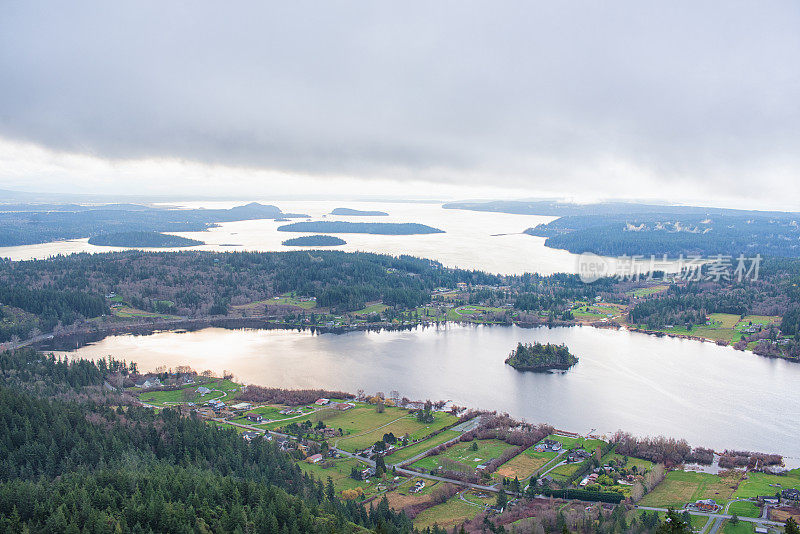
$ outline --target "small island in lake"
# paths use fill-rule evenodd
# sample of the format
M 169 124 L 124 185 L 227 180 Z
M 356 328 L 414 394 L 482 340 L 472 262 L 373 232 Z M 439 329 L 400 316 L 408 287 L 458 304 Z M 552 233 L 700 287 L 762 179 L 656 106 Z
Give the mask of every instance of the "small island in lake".
M 410 235 L 421 234 L 444 233 L 442 230 L 418 223 L 377 223 L 334 221 L 308 221 L 306 222 L 297 222 L 277 227 L 278 231 L 291 232 L 349 233 L 374 234 L 387 235 Z
M 286 240 L 282 242 L 282 246 L 337 246 L 346 244 L 346 241 L 338 237 L 326 235 L 313 235 L 309 236 L 303 236 Z
M 519 343 L 516 349 L 512 350 L 505 362 L 520 371 L 547 371 L 555 369 L 567 370 L 578 362 L 578 358 L 569 352 L 569 350 L 565 345 L 543 344 L 537 342 L 533 344 L 527 344 Z
M 206 244 L 202 241 L 196 240 L 179 236 L 156 232 L 140 231 L 131 231 L 106 234 L 91 237 L 88 241 L 89 244 L 100 246 L 127 247 L 160 248 L 176 248 L 196 246 Z
M 360 210 L 348 208 L 336 208 L 331 211 L 330 215 L 351 216 L 388 216 L 388 213 L 382 211 L 378 211 Z

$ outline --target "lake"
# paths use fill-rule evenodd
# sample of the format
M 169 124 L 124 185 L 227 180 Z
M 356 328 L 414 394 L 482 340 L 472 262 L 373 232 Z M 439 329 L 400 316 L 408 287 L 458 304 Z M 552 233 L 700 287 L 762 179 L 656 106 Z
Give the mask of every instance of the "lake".
M 621 429 L 640 435 L 663 435 L 686 439 L 693 445 L 775 452 L 800 458 L 800 396 L 796 395 L 800 377 L 800 365 L 781 360 L 768 359 L 709 343 L 592 327 L 524 328 L 513 326 L 448 325 L 403 331 L 353 332 L 342 334 L 316 334 L 309 331 L 206 328 L 190 332 L 161 332 L 146 336 L 116 335 L 85 346 L 69 354 L 92 358 L 109 355 L 139 362 L 143 371 L 161 366 L 189 365 L 198 370 L 231 371 L 241 382 L 290 388 L 316 387 L 349 391 L 388 392 L 395 390 L 412 399 L 450 400 L 460 405 L 503 411 L 530 422 L 548 422 L 561 429 L 584 433 L 594 429 L 607 435 Z M 581 359 L 570 371 L 548 374 L 520 372 L 504 364 L 505 358 L 518 341 L 564 343 Z
M 347 241 L 346 245 L 329 248 L 347 251 L 364 251 L 395 255 L 406 254 L 439 261 L 446 266 L 480 270 L 502 274 L 577 272 L 579 256 L 566 251 L 544 247 L 545 238 L 522 234 L 525 229 L 556 219 L 549 216 L 519 215 L 443 209 L 439 203 L 404 203 L 321 201 L 279 201 L 259 200 L 279 206 L 284 212 L 305 213 L 318 220 L 342 220 L 372 222 L 417 222 L 441 229 L 447 233 L 403 236 L 360 234 L 336 234 Z M 180 232 L 175 234 L 206 242 L 207 244 L 187 249 L 218 251 L 279 251 L 316 248 L 281 246 L 282 241 L 309 233 L 278 232 L 277 227 L 287 223 L 270 220 L 251 220 L 225 223 L 203 232 Z M 50 243 L 0 248 L 0 256 L 14 260 L 43 259 L 54 255 L 78 252 L 106 252 L 124 249 L 90 245 L 87 238 Z M 348 207 L 363 210 L 387 211 L 387 217 L 350 217 L 326 215 L 335 207 Z M 179 205 L 185 208 L 228 208 L 252 201 L 245 200 L 238 202 L 190 202 Z M 666 271 L 674 271 L 676 263 L 660 263 L 655 266 Z

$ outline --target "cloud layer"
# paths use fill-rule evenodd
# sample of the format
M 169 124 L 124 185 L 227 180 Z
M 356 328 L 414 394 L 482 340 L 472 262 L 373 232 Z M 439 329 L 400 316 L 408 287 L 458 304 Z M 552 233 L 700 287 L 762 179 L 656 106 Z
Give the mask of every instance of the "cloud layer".
M 420 180 L 474 186 L 503 186 L 523 190 L 572 192 L 604 183 L 610 197 L 692 186 L 706 191 L 757 188 L 763 196 L 787 195 L 799 202 L 800 144 L 800 5 L 796 2 L 510 2 L 299 2 L 276 3 L 162 2 L 4 3 L 0 10 L 0 138 L 106 159 L 173 159 L 318 176 L 351 176 L 364 179 Z

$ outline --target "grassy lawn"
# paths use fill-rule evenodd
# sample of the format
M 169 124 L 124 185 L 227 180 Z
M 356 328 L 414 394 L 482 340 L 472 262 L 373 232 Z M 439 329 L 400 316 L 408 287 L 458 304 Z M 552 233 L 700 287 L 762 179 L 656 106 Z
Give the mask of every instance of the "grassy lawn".
M 316 307 L 316 301 L 308 301 L 300 300 L 300 298 L 293 297 L 288 294 L 284 294 L 284 295 L 266 300 L 256 301 L 241 305 L 231 306 L 235 309 L 250 309 L 261 306 L 272 305 L 281 305 L 292 306 L 304 309 L 312 309 Z
M 548 462 L 557 455 L 553 452 L 536 452 L 530 447 L 498 468 L 496 474 L 502 477 L 507 477 L 513 479 L 515 476 L 521 480 L 527 479 Z
M 326 483 L 328 477 L 331 477 L 337 492 L 347 489 L 353 489 L 359 487 L 364 487 L 366 492 L 366 483 L 350 478 L 351 468 L 356 467 L 364 468 L 368 465 L 352 458 L 330 460 L 334 465 L 326 469 L 321 466 L 321 462 L 317 464 L 310 464 L 304 461 L 297 462 L 302 472 L 310 474 Z
M 574 462 L 576 463 L 571 463 L 560 465 L 549 472 L 549 475 L 553 476 L 554 479 L 561 480 L 565 480 L 572 476 L 579 468 L 582 462 Z
M 179 317 L 177 316 L 144 311 L 127 305 L 125 306 L 115 307 L 111 309 L 113 315 L 118 317 L 127 318 L 140 317 L 149 318 L 173 319 Z
M 384 434 L 392 433 L 399 438 L 407 434 L 413 439 L 422 439 L 432 433 L 456 422 L 457 418 L 449 414 L 434 412 L 434 421 L 429 424 L 418 422 L 415 416 L 406 411 L 398 409 L 398 414 L 383 423 L 376 424 L 371 427 L 372 431 L 355 433 L 351 436 L 345 436 L 338 440 L 337 445 L 344 450 L 353 451 L 366 448 L 382 438 Z M 341 427 L 337 422 L 340 418 L 325 419 L 326 424 L 335 428 Z M 403 418 L 395 421 L 398 417 Z M 401 415 L 405 411 L 405 416 Z
M 735 514 L 742 517 L 760 517 L 760 510 L 756 504 L 748 501 L 739 501 L 737 502 L 731 503 L 728 509 L 728 513 L 732 515 Z
M 647 460 L 632 457 L 628 456 L 624 467 L 631 470 L 635 465 L 638 473 L 643 473 L 652 469 L 653 463 Z M 623 465 L 624 457 L 612 451 L 603 456 L 601 463 L 604 465 L 608 464 L 611 460 L 614 460 L 617 466 Z
M 714 313 L 709 315 L 709 320 L 712 321 L 713 325 L 721 328 L 725 328 L 730 329 L 734 328 L 739 321 L 741 316 L 735 314 L 719 313 Z
M 773 495 L 782 489 L 791 488 L 800 488 L 800 469 L 794 469 L 785 476 L 772 475 L 763 473 L 748 473 L 747 478 L 740 483 L 739 487 L 734 494 L 734 497 L 743 498 L 750 498 L 762 495 Z
M 496 439 L 489 439 L 487 440 L 478 440 L 471 442 L 458 443 L 447 449 L 443 454 L 426 457 L 412 464 L 412 466 L 418 468 L 426 470 L 436 470 L 441 464 L 441 458 L 448 458 L 460 462 L 472 468 L 498 457 L 507 449 L 512 446 Z M 477 444 L 477 450 L 472 449 L 473 442 Z
M 162 405 L 166 403 L 177 403 L 188 402 L 203 403 L 213 399 L 223 398 L 226 403 L 233 399 L 233 395 L 241 386 L 228 380 L 213 380 L 207 383 L 197 383 L 180 389 L 165 391 L 139 391 L 139 400 L 156 405 Z M 203 386 L 213 390 L 204 396 L 201 396 L 193 392 L 202 385 Z M 191 396 L 183 392 L 193 393 Z
M 627 292 L 628 295 L 637 297 L 641 297 L 648 296 L 665 291 L 669 288 L 666 284 L 660 284 L 658 285 L 640 288 Z
M 408 410 L 395 407 L 385 407 L 384 413 L 378 413 L 375 406 L 360 404 L 347 411 L 340 411 L 333 409 L 318 410 L 306 416 L 296 418 L 285 422 L 277 421 L 263 425 L 268 429 L 273 430 L 283 426 L 290 422 L 301 423 L 309 419 L 313 423 L 323 420 L 327 427 L 343 430 L 343 437 L 337 439 L 337 446 L 351 452 L 365 448 L 382 438 L 385 433 L 393 433 L 396 437 L 401 438 L 407 433 L 413 438 L 420 439 L 425 437 L 433 432 L 456 422 L 457 418 L 449 414 L 434 411 L 434 420 L 431 424 L 420 423 Z
M 740 521 L 735 525 L 729 520 L 724 521 L 721 529 L 724 534 L 752 534 L 754 531 L 754 527 L 752 523 L 744 521 Z
M 375 304 L 368 305 L 364 308 L 353 312 L 352 313 L 356 315 L 361 314 L 366 314 L 381 313 L 387 309 L 388 309 L 388 306 L 381 303 L 373 303 Z
M 682 471 L 670 471 L 664 481 L 642 499 L 639 503 L 644 506 L 681 508 L 684 504 L 701 499 L 713 499 L 720 504 L 724 504 L 733 497 L 734 489 L 739 480 L 737 475 L 725 478 L 715 475 L 705 473 Z
M 462 501 L 458 495 L 456 495 L 444 503 L 425 510 L 416 517 L 414 521 L 414 527 L 421 529 L 432 526 L 436 524 L 441 527 L 450 527 L 461 523 L 476 516 L 482 509 Z
M 454 438 L 458 437 L 460 433 L 453 430 L 446 430 L 430 438 L 404 448 L 386 456 L 386 462 L 390 464 L 397 464 L 424 452 Z

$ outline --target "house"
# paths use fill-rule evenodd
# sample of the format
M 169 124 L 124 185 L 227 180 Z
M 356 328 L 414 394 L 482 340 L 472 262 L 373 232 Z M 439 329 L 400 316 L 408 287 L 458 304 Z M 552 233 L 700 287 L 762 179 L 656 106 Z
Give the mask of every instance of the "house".
M 774 495 L 767 495 L 763 496 L 758 496 L 757 501 L 762 505 L 778 506 L 780 501 L 778 497 Z
M 196 393 L 201 394 L 199 395 L 203 396 L 211 392 L 212 391 L 208 388 L 204 386 L 201 386 L 196 389 Z
M 479 471 L 483 471 L 487 469 L 489 467 L 485 464 L 481 464 L 476 466 L 476 470 Z
M 250 412 L 246 414 L 246 417 L 249 421 L 259 423 L 263 421 L 263 417 L 261 414 L 254 412 Z
M 792 503 L 796 503 L 800 502 L 800 490 L 793 488 L 789 488 L 781 491 L 781 499 L 788 502 Z
M 231 406 L 232 409 L 237 410 L 248 410 L 252 408 L 252 404 L 246 402 L 242 402 Z
M 411 494 L 412 493 L 417 493 L 423 489 L 424 489 L 425 485 L 426 485 L 424 481 L 422 480 L 418 480 L 413 487 L 409 490 Z
M 346 411 L 356 406 L 352 403 L 336 403 L 331 405 L 331 407 L 335 408 L 337 410 L 342 411 Z
M 330 400 L 326 398 L 320 398 L 316 400 L 315 403 L 318 406 L 323 406 L 329 404 Z
M 370 467 L 363 469 L 360 474 L 361 474 L 361 478 L 362 480 L 366 480 L 375 475 L 376 472 L 374 467 Z
M 159 378 L 153 377 L 154 378 L 143 379 L 135 383 L 135 387 L 141 388 L 143 389 L 147 389 L 155 387 L 160 387 L 162 384 Z
M 308 456 L 306 459 L 307 462 L 311 464 L 315 464 L 321 461 L 322 461 L 323 457 L 321 454 L 313 454 L 315 455 Z
M 715 512 L 719 508 L 716 502 L 712 499 L 702 499 L 704 500 L 699 500 L 694 503 L 694 506 L 699 510 L 705 512 Z
M 562 446 L 562 444 L 558 441 L 557 440 L 545 439 L 543 442 L 545 448 L 553 451 L 557 451 L 561 450 Z
M 755 534 L 768 534 L 769 530 L 767 527 L 761 526 L 755 526 L 754 530 Z
M 542 486 L 551 484 L 554 480 L 552 476 L 548 475 L 543 476 L 537 479 L 537 485 Z
M 246 431 L 242 433 L 242 437 L 247 441 L 251 441 L 257 437 L 257 436 L 264 435 L 259 432 L 253 431 Z

